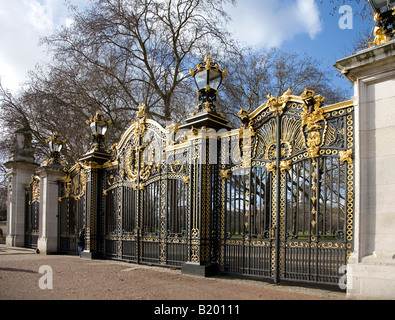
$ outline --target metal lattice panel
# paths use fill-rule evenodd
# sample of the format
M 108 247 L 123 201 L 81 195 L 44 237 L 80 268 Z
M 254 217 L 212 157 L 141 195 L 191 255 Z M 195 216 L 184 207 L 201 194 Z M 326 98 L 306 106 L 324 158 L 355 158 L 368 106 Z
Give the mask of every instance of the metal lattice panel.
M 328 108 L 322 107 L 318 96 L 315 105 L 309 111 L 303 100 L 291 98 L 285 104 L 281 104 L 276 100 L 272 105 L 269 101 L 260 111 L 254 114 L 249 124 L 254 136 L 251 167 L 243 167 L 243 161 L 236 161 L 221 165 L 222 171 L 220 234 L 221 245 L 219 263 L 221 272 L 260 276 L 272 279 L 276 282 L 280 280 L 290 280 L 337 284 L 341 275 L 340 268 L 348 263 L 353 243 L 353 188 L 354 170 L 352 158 L 353 146 L 353 108 L 351 102 Z M 233 149 L 231 141 L 240 139 L 234 131 L 226 138 L 230 146 L 223 144 L 222 157 L 226 157 L 226 148 Z
M 147 119 L 142 109 L 118 143 L 112 147 L 111 159 L 102 165 L 80 163 L 73 167 L 59 185 L 59 249 L 64 252 L 76 252 L 75 234 L 83 225 L 90 226 L 88 248 L 108 258 L 146 264 L 181 267 L 185 262 L 218 266 L 218 272 L 256 276 L 277 281 L 287 280 L 331 284 L 337 284 L 341 275 L 340 269 L 347 264 L 353 248 L 354 176 L 353 152 L 354 148 L 354 120 L 353 103 L 349 101 L 326 107 L 322 106 L 323 98 L 306 91 L 301 97 L 291 96 L 289 90 L 278 99 L 268 95 L 268 101 L 251 114 L 242 110 L 243 128 L 235 130 L 216 132 L 208 128 L 180 130 L 178 124 L 164 128 L 154 121 Z

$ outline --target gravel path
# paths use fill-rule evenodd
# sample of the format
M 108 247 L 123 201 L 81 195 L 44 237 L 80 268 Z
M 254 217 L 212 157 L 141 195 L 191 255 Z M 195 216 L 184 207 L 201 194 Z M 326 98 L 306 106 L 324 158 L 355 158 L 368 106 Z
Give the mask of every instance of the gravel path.
M 203 278 L 181 274 L 181 270 L 172 270 L 167 268 L 151 267 L 107 260 L 85 260 L 78 257 L 59 255 L 45 255 L 35 254 L 32 249 L 10 248 L 0 244 L 0 300 L 134 300 L 261 300 L 345 300 L 345 294 L 330 291 L 297 287 L 277 286 L 262 281 L 244 280 L 224 276 L 211 278 Z M 40 289 L 40 285 L 49 285 L 48 281 L 43 281 L 49 274 L 46 268 L 39 274 L 40 266 L 51 266 L 53 289 Z

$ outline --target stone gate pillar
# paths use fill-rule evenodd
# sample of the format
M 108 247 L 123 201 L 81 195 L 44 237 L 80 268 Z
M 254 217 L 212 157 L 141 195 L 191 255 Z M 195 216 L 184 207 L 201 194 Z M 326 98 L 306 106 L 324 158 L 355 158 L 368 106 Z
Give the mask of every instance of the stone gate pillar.
M 38 249 L 40 253 L 47 254 L 56 253 L 58 249 L 58 210 L 59 206 L 58 197 L 58 179 L 64 176 L 63 167 L 59 166 L 53 166 L 49 165 L 47 166 L 43 166 L 36 170 L 36 174 L 40 177 L 40 220 L 40 227 L 38 243 Z
M 342 74 L 354 84 L 355 92 L 355 199 L 355 224 L 354 251 L 349 260 L 347 271 L 347 297 L 351 299 L 381 298 L 386 299 L 395 299 L 395 293 L 395 144 L 393 138 L 395 134 L 395 40 L 366 49 L 350 57 L 338 61 L 335 66 Z
M 23 247 L 25 243 L 25 188 L 29 183 L 33 174 L 38 166 L 35 162 L 34 157 L 34 149 L 32 146 L 32 135 L 28 124 L 25 123 L 24 127 L 15 132 L 14 143 L 12 147 L 8 161 L 4 164 L 7 169 L 8 188 L 7 211 L 7 230 L 6 243 L 8 246 Z

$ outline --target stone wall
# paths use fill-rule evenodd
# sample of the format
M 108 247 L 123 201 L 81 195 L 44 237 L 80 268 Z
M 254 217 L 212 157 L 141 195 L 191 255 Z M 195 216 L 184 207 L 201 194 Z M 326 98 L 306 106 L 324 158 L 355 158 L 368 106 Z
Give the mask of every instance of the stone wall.
M 355 130 L 356 134 L 355 167 L 356 172 L 355 187 L 355 224 L 354 251 L 347 269 L 348 277 L 347 295 L 351 299 L 395 299 L 395 145 L 393 138 L 395 131 L 395 40 L 387 43 L 364 50 L 351 57 L 338 61 L 335 66 L 355 85 L 355 107 L 356 113 Z

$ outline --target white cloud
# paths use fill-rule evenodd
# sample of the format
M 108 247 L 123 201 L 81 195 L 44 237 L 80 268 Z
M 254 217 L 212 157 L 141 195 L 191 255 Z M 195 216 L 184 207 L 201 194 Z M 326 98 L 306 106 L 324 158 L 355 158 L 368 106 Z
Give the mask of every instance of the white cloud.
M 39 37 L 48 34 L 52 28 L 52 10 L 46 3 L 42 4 L 35 0 L 22 0 L 16 1 L 0 0 L 0 34 L 2 34 L 2 40 L 0 43 L 0 76 L 3 85 L 10 89 L 16 89 L 19 83 L 23 81 L 27 70 L 33 68 L 37 61 L 45 57 L 41 48 L 38 48 Z
M 314 39 L 322 30 L 322 23 L 320 19 L 320 12 L 318 6 L 314 0 L 297 0 L 297 22 L 301 24 L 303 31 L 308 33 L 311 39 Z
M 308 34 L 312 40 L 322 31 L 322 25 L 319 8 L 315 0 L 239 0 L 236 8 L 230 8 L 230 13 L 233 20 L 230 25 L 230 31 L 234 31 L 236 36 L 241 42 L 261 48 L 265 48 L 280 47 L 282 43 L 288 39 L 300 34 Z
M 63 25 L 69 26 L 72 22 L 64 5 L 65 0 L 0 0 L 0 76 L 3 86 L 13 91 L 17 90 L 20 84 L 25 81 L 28 70 L 32 70 L 39 61 L 48 59 L 43 48 L 38 46 L 40 37 L 51 34 L 56 26 Z M 315 0 L 239 0 L 237 8 L 229 7 L 233 21 L 230 26 L 231 31 L 235 31 L 237 37 L 242 41 L 261 48 L 279 47 L 286 40 L 300 34 L 307 34 L 313 39 L 321 32 L 322 28 L 318 6 Z M 89 0 L 68 0 L 72 5 L 85 6 Z
M 74 20 L 69 18 L 66 18 L 65 21 L 65 25 L 67 28 L 71 27 L 72 23 L 73 25 Z
M 0 47 L 0 77 L 2 85 L 6 88 L 15 92 L 26 79 L 27 72 L 35 67 L 38 62 L 48 59 L 44 49 L 38 45 L 40 38 L 51 34 L 56 26 L 67 23 L 67 10 L 64 4 L 64 0 L 0 0 L 0 32 L 1 36 Z M 81 3 L 83 4 L 89 0 L 72 0 L 71 2 L 75 4 Z

